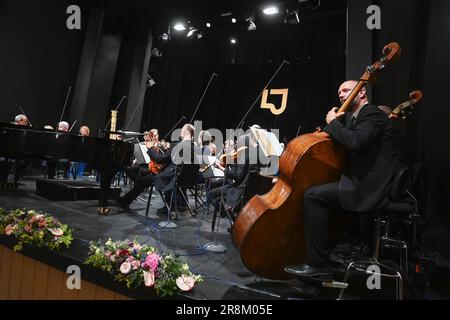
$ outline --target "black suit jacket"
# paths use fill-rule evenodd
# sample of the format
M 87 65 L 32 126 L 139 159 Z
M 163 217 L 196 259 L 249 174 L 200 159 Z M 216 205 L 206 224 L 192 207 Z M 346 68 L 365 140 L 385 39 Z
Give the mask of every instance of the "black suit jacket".
M 168 191 L 172 190 L 175 180 L 175 173 L 178 173 L 177 169 L 181 170 L 184 164 L 196 164 L 195 158 L 202 152 L 195 146 L 193 142 L 189 140 L 186 140 L 173 145 L 164 153 L 159 153 L 150 148 L 147 152 L 151 159 L 160 164 L 166 164 L 165 168 L 158 174 L 154 176 L 154 182 L 155 188 L 159 191 Z M 190 150 L 189 158 L 187 162 L 182 161 L 183 157 L 183 151 Z M 178 154 L 179 158 L 176 158 Z
M 389 202 L 389 192 L 393 178 L 398 168 L 398 162 L 395 155 L 395 138 L 392 125 L 385 113 L 372 104 L 366 104 L 360 111 L 358 116 L 352 125 L 352 115 L 348 112 L 343 121 L 334 120 L 323 129 L 329 135 L 347 149 L 347 157 L 339 184 L 339 197 L 342 207 L 348 210 L 359 212 L 374 210 L 385 207 Z

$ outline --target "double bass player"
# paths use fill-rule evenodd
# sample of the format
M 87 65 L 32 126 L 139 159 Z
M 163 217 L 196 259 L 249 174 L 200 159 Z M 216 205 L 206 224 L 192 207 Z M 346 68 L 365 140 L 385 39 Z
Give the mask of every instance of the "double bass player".
M 326 116 L 326 126 L 323 130 L 334 140 L 344 147 L 346 154 L 346 159 L 340 181 L 311 187 L 304 193 L 305 232 L 307 257 L 306 264 L 291 266 L 286 266 L 285 271 L 290 274 L 308 277 L 327 275 L 331 273 L 329 267 L 329 237 L 328 222 L 331 211 L 339 207 L 357 214 L 384 208 L 389 202 L 388 196 L 393 176 L 397 169 L 397 160 L 395 156 L 395 138 L 392 126 L 385 112 L 370 103 L 365 88 L 362 88 L 352 102 L 349 112 L 336 112 L 338 108 L 331 109 Z M 338 94 L 341 104 L 345 102 L 352 91 L 357 86 L 358 81 L 350 80 L 345 82 L 339 87 Z

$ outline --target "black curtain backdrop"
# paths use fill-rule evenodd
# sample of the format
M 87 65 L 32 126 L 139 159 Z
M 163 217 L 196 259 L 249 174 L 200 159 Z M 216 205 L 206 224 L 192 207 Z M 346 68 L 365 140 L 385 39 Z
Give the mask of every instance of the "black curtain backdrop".
M 146 113 L 143 118 L 142 129 L 159 128 L 163 137 L 182 116 L 190 120 L 213 72 L 219 75 L 212 82 L 193 120 L 202 120 L 203 129 L 216 128 L 222 130 L 235 128 L 249 109 L 284 60 L 290 62 L 282 67 L 268 89 L 289 89 L 287 108 L 283 114 L 276 116 L 267 109 L 260 109 L 261 99 L 258 99 L 244 123 L 244 129 L 253 124 L 258 124 L 262 127 L 280 129 L 280 138 L 292 139 L 301 125 L 300 133 L 312 131 L 318 125 L 322 125 L 327 111 L 338 103 L 337 96 L 337 88 L 345 76 L 345 14 L 311 19 L 299 25 L 275 25 L 250 32 L 232 33 L 216 33 L 202 39 L 189 39 L 173 36 L 172 41 L 166 44 L 160 43 L 159 48 L 163 53 L 162 58 L 152 57 L 149 73 L 158 82 L 147 92 L 144 109 Z M 269 97 L 268 101 L 280 107 L 281 96 Z M 232 46 L 229 41 L 233 35 L 238 43 Z

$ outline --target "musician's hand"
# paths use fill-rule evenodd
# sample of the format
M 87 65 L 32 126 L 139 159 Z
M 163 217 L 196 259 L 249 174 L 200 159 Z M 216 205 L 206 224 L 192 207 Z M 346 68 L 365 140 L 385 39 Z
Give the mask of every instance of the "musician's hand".
M 220 167 L 220 162 L 217 158 L 214 163 L 214 164 L 216 167 Z
M 146 141 L 146 143 L 145 144 L 147 149 L 151 149 L 153 146 L 154 145 L 152 141 Z
M 329 124 L 334 120 L 341 117 L 342 116 L 346 114 L 343 112 L 337 113 L 338 109 L 337 107 L 333 107 L 328 113 L 326 117 L 326 121 L 328 125 Z

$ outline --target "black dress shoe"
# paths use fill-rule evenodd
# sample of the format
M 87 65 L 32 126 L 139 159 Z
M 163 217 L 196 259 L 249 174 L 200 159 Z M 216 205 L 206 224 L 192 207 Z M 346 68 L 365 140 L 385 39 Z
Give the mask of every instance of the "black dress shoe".
M 289 266 L 285 267 L 285 271 L 290 274 L 298 276 L 307 277 L 327 276 L 332 275 L 332 272 L 328 269 L 324 267 L 315 267 L 304 264 L 306 265 L 296 266 Z

